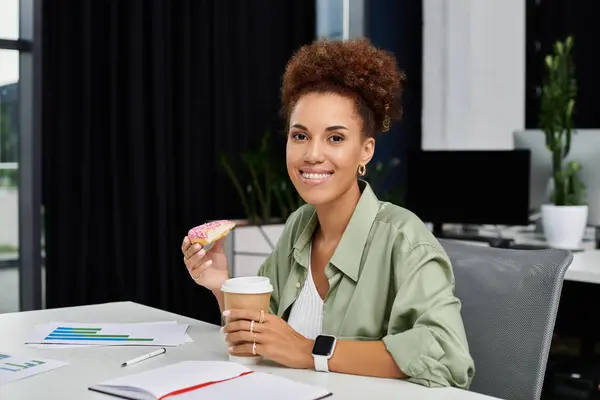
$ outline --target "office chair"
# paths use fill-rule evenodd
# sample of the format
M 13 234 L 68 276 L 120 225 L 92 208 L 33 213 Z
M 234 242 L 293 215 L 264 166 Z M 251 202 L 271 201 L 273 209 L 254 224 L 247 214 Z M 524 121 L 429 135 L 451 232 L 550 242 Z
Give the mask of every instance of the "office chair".
M 471 245 L 450 240 L 439 239 L 453 263 L 457 296 L 462 302 L 462 313 L 470 349 L 475 365 L 475 374 L 469 390 L 479 393 L 510 400 L 540 400 L 548 356 L 565 273 L 573 258 L 568 250 L 523 250 L 501 249 Z

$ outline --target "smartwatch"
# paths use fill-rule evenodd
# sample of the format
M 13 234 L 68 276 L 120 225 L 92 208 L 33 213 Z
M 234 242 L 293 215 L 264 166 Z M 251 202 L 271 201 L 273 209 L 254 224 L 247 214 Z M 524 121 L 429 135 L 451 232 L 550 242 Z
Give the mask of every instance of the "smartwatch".
M 328 364 L 328 360 L 332 357 L 335 349 L 337 340 L 334 336 L 328 335 L 318 335 L 315 340 L 313 348 L 312 353 L 314 360 L 315 370 L 323 372 L 329 372 Z

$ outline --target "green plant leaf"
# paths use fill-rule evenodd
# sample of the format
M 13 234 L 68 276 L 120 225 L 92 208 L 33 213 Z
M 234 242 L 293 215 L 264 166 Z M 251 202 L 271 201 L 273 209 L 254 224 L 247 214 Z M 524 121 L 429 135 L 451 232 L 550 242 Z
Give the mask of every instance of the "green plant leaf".
M 563 42 L 558 41 L 553 45 L 554 54 L 549 54 L 544 58 L 545 76 L 541 92 L 539 121 L 540 127 L 545 136 L 545 142 L 552 158 L 552 168 L 553 188 L 550 199 L 554 204 L 559 205 L 581 204 L 585 197 L 585 191 L 577 175 L 580 170 L 571 165 L 565 166 L 565 160 L 570 153 L 573 136 L 573 120 L 577 91 L 577 84 L 575 79 L 572 52 L 574 41 L 573 36 L 568 36 Z
M 253 217 L 249 201 L 245 191 L 244 190 L 235 173 L 228 157 L 225 153 L 220 153 L 220 163 L 229 177 L 237 192 L 239 196 L 246 214 L 249 218 L 253 218 Z

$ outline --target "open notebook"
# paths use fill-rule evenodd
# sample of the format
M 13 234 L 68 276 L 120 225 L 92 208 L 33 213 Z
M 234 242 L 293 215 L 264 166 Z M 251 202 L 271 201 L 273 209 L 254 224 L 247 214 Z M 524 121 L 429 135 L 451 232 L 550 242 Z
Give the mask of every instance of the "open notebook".
M 186 361 L 110 380 L 93 385 L 89 389 L 95 391 L 127 399 L 142 400 L 154 400 L 171 399 L 176 400 L 203 399 L 227 399 L 262 400 L 271 399 L 302 400 L 313 400 L 325 398 L 332 394 L 328 390 L 274 375 L 260 372 L 255 372 L 240 364 L 224 361 Z

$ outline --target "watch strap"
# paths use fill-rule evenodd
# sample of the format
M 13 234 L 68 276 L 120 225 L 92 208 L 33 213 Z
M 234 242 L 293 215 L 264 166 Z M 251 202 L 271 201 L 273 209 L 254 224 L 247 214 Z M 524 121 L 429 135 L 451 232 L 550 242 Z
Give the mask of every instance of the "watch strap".
M 324 372 L 329 372 L 328 363 L 329 359 L 325 356 L 313 355 L 314 361 L 315 370 L 317 371 Z

